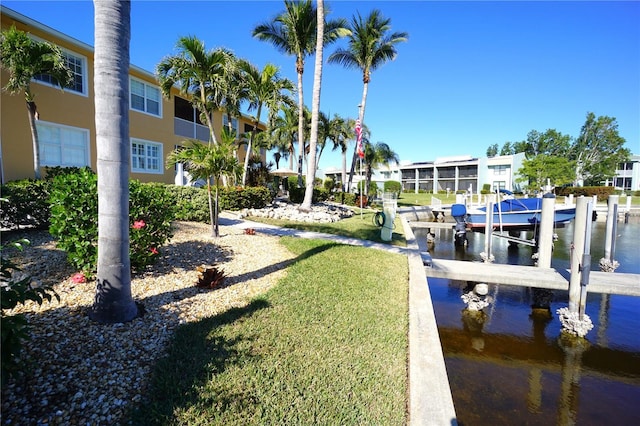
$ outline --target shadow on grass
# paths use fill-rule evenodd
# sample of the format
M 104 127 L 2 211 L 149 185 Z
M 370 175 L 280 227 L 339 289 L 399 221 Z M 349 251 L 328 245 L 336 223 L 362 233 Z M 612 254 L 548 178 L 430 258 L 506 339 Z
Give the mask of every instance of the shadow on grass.
M 238 348 L 247 340 L 254 340 L 253 336 L 239 335 L 230 340 L 215 331 L 221 327 L 251 316 L 258 311 L 271 307 L 266 299 L 258 298 L 245 307 L 230 309 L 221 314 L 179 327 L 176 331 L 165 356 L 159 360 L 153 371 L 146 398 L 141 405 L 133 409 L 129 414 L 131 424 L 141 425 L 160 424 L 174 424 L 173 415 L 176 409 L 194 406 L 201 398 L 200 388 L 207 384 L 211 375 L 221 374 L 227 368 L 251 357 L 250 350 Z M 238 402 L 242 395 L 216 395 L 216 402 L 223 405 Z

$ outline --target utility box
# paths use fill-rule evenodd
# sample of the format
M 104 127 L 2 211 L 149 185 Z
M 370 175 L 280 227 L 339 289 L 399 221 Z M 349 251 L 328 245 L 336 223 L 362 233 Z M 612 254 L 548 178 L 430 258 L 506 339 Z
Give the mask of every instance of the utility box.
M 384 241 L 391 241 L 394 227 L 394 224 L 397 207 L 397 201 L 394 196 L 395 193 L 387 192 L 383 194 L 383 204 L 384 222 L 381 231 L 381 239 Z

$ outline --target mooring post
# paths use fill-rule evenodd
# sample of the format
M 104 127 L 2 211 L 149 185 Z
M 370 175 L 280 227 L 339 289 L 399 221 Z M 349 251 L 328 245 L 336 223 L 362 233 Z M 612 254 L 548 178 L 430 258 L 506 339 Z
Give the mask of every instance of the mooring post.
M 610 262 L 614 261 L 617 228 L 618 216 L 619 195 L 610 195 L 608 198 L 608 207 L 606 223 L 605 246 L 605 259 Z
M 555 217 L 555 195 L 552 193 L 545 193 L 542 198 L 542 207 L 539 234 L 537 245 L 538 245 L 538 254 L 537 267 L 546 268 L 550 268 L 553 248 L 553 226 Z
M 587 216 L 590 202 L 589 198 L 582 196 L 577 198 L 576 203 L 576 214 L 574 222 L 574 234 L 571 246 L 571 252 L 570 261 L 571 271 L 569 285 L 569 312 L 578 314 L 579 310 L 581 291 L 580 287 L 582 271 L 581 265 L 583 258 L 587 225 L 590 224 L 591 218 Z
M 492 242 L 493 220 L 493 215 L 494 203 L 489 198 L 486 204 L 485 232 L 485 252 L 486 258 L 485 262 L 490 264 L 492 256 Z
M 588 219 L 592 217 L 592 214 L 594 205 L 590 203 L 587 205 L 585 233 L 584 242 L 584 246 L 581 264 L 580 285 L 580 290 L 579 317 L 580 321 L 584 320 L 586 310 L 587 290 L 587 286 L 589 282 L 589 278 L 591 266 L 591 255 L 590 251 L 592 231 L 592 221 Z

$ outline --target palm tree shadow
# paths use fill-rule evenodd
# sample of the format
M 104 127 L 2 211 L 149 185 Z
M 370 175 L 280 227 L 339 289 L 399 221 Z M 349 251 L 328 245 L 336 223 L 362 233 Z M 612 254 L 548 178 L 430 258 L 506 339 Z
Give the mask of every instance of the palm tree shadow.
M 147 396 L 139 406 L 133 407 L 128 416 L 132 424 L 168 424 L 174 421 L 173 416 L 177 409 L 198 405 L 202 396 L 199 390 L 206 385 L 210 376 L 220 374 L 233 365 L 246 362 L 253 357 L 247 341 L 254 341 L 256 336 L 237 334 L 232 337 L 225 337 L 219 330 L 226 325 L 232 324 L 241 319 L 250 317 L 259 311 L 271 307 L 267 299 L 259 298 L 244 307 L 230 309 L 220 314 L 181 326 L 177 329 L 165 355 L 156 363 L 149 381 L 149 390 Z M 236 402 L 244 397 L 236 392 L 227 391 L 213 396 L 218 404 Z

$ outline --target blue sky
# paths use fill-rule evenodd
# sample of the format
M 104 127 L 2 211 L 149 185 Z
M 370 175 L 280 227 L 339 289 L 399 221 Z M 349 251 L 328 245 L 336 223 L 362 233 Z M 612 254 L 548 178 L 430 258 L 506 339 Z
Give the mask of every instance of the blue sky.
M 388 143 L 403 161 L 427 161 L 442 157 L 464 155 L 485 156 L 488 145 L 525 140 L 528 131 L 553 129 L 577 138 L 588 112 L 617 118 L 619 132 L 633 153 L 640 153 L 640 2 L 566 2 L 474 1 L 470 2 L 400 1 L 324 1 L 334 17 L 350 18 L 357 12 L 365 16 L 375 7 L 391 20 L 392 30 L 408 32 L 409 41 L 398 45 L 398 57 L 372 73 L 364 121 L 372 131 L 371 141 Z M 280 65 L 282 75 L 296 81 L 294 58 L 281 54 L 269 44 L 252 38 L 251 32 L 256 25 L 270 20 L 284 9 L 282 1 L 136 1 L 132 5 L 131 61 L 135 65 L 152 72 L 163 57 L 175 53 L 175 44 L 180 36 L 194 35 L 203 40 L 208 48 L 226 47 L 261 68 L 268 62 Z M 93 5 L 91 1 L 2 1 L 3 5 L 93 46 Z M 363 88 L 361 72 L 324 63 L 320 110 L 331 115 L 356 118 Z M 340 167 L 340 154 L 331 152 L 329 143 L 321 158 L 320 168 Z M 308 57 L 304 85 L 306 103 L 310 106 L 314 58 Z M 325 58 L 336 49 L 334 45 L 325 48 Z

